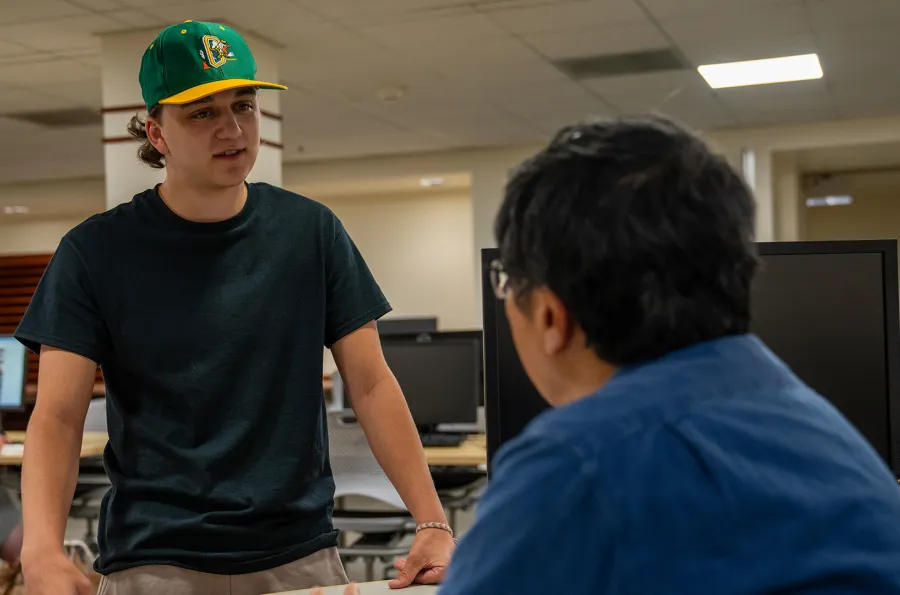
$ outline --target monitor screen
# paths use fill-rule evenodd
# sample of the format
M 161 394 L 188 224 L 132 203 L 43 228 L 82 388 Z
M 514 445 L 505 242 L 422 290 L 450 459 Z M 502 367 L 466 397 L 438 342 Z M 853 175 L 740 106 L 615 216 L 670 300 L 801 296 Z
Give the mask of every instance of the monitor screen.
M 417 426 L 429 428 L 441 424 L 468 424 L 477 422 L 477 408 L 482 392 L 482 350 L 481 331 L 468 333 L 438 333 L 382 337 L 382 347 L 385 359 L 399 383 Z
M 802 380 L 833 403 L 864 436 L 895 472 L 900 475 L 900 338 L 898 315 L 897 258 L 895 241 L 852 241 L 844 242 L 759 243 L 762 265 L 753 286 L 751 331 L 758 335 Z M 484 306 L 486 381 L 486 414 L 489 462 L 500 445 L 512 439 L 547 406 L 528 379 L 518 359 L 501 302 L 494 297 L 485 274 Z M 484 250 L 483 257 L 485 264 L 498 257 L 497 250 Z
M 0 409 L 18 409 L 22 408 L 26 381 L 27 349 L 12 336 L 0 336 Z

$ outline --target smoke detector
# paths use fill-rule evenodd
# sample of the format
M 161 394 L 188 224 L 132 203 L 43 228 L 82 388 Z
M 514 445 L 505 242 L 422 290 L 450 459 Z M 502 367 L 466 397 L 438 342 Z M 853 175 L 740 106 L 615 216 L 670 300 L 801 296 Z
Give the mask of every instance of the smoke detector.
M 404 97 L 408 87 L 401 85 L 390 85 L 379 88 L 376 93 L 379 99 L 387 103 L 394 103 L 399 101 Z

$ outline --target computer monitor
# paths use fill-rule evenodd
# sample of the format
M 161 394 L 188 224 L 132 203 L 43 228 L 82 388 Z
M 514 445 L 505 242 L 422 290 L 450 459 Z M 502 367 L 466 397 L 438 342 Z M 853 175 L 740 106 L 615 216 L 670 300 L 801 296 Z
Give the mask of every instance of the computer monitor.
M 424 318 L 383 318 L 376 323 L 380 336 L 411 334 L 416 333 L 432 333 L 437 332 L 438 320 L 436 317 L 426 317 Z
M 900 478 L 900 338 L 897 243 L 894 239 L 892 240 L 758 243 L 762 264 L 752 289 L 752 329 L 801 379 L 834 404 L 863 435 Z M 499 256 L 497 249 L 484 250 L 483 304 L 485 337 L 486 421 L 489 464 L 500 445 L 517 436 L 532 419 L 548 407 L 530 382 L 516 354 L 502 304 L 491 289 L 487 265 Z
M 398 381 L 405 396 L 415 423 L 424 432 L 433 432 L 439 424 L 474 424 L 477 420 L 477 407 L 483 391 L 482 354 L 482 331 L 459 331 L 455 332 L 427 333 L 383 336 L 381 342 L 385 359 Z
M 0 335 L 0 410 L 21 410 L 23 406 L 27 375 L 27 349 L 12 336 Z

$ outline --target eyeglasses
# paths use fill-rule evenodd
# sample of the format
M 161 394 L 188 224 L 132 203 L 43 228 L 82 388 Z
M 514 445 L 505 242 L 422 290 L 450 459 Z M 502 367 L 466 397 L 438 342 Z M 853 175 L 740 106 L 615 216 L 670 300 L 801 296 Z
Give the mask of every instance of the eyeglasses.
M 493 260 L 489 265 L 489 271 L 492 288 L 497 298 L 502 300 L 506 298 L 509 292 L 509 276 L 500 260 Z

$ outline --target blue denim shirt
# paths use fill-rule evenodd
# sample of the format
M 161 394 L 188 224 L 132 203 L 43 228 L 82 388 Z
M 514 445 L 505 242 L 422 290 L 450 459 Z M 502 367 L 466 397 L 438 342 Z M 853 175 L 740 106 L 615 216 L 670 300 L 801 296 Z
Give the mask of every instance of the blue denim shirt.
M 563 595 L 634 594 L 638 595 L 887 594 L 900 593 L 900 488 L 890 470 L 858 432 L 828 402 L 797 379 L 755 336 L 745 335 L 702 343 L 645 365 L 622 370 L 595 395 L 538 416 L 518 438 L 500 449 L 488 489 L 478 509 L 476 524 L 462 539 L 439 595 Z

